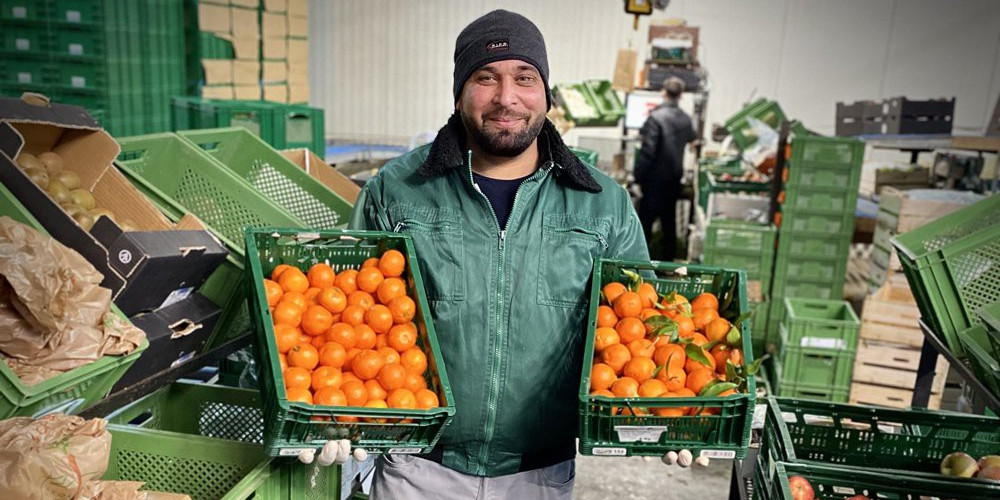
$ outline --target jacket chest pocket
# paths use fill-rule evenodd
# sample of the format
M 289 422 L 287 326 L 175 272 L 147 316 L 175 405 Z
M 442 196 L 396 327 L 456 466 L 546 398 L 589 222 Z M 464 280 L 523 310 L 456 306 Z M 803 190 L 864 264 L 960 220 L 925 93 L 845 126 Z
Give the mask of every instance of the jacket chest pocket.
M 436 218 L 428 220 L 411 217 L 406 217 L 399 220 L 393 230 L 410 235 L 414 244 L 428 301 L 438 300 L 461 301 L 465 296 L 465 285 L 462 265 L 464 254 L 463 235 L 461 225 L 455 220 Z
M 542 246 L 539 259 L 538 280 L 538 302 L 543 305 L 572 308 L 586 308 L 588 291 L 587 285 L 590 279 L 595 261 L 608 249 L 607 235 L 610 228 L 610 222 L 606 220 L 559 214 L 551 214 L 544 217 L 542 231 Z

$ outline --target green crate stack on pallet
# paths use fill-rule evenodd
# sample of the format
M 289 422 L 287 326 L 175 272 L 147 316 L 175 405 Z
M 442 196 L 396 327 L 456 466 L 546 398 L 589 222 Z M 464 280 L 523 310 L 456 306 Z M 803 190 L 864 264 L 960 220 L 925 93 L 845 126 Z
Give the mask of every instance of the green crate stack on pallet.
M 781 396 L 820 399 L 837 402 L 847 402 L 850 390 L 860 322 L 847 301 L 786 298 L 783 304 L 786 310 L 785 317 L 779 327 L 779 346 L 774 361 L 775 371 L 772 382 L 775 392 Z
M 751 118 L 759 121 L 777 131 L 784 120 L 785 116 L 779 104 L 775 101 L 764 98 L 759 98 L 748 105 L 725 121 L 724 126 L 729 132 L 735 144 L 742 149 L 746 149 L 754 145 L 757 141 L 757 135 L 752 131 Z
M 791 143 L 791 156 L 786 166 L 780 217 L 777 251 L 771 293 L 772 302 L 768 319 L 769 343 L 772 343 L 785 314 L 784 299 L 788 297 L 838 300 L 842 298 L 847 264 L 853 232 L 856 203 L 864 153 L 864 143 L 854 139 L 833 138 L 795 135 Z
M 26 91 L 43 93 L 56 102 L 78 105 L 101 117 L 101 124 L 113 135 L 139 134 L 170 129 L 170 96 L 184 91 L 184 61 L 182 0 L 152 0 L 144 2 L 85 0 L 62 2 L 39 0 L 3 0 L 0 17 L 0 30 L 4 33 L 0 56 L 0 94 L 16 97 Z

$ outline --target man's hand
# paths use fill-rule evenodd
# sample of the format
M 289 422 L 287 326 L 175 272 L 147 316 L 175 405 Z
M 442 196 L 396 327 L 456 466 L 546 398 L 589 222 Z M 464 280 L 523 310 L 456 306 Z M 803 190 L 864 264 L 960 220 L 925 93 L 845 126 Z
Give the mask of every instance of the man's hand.
M 661 459 L 665 465 L 677 465 L 683 468 L 689 467 L 692 463 L 707 467 L 710 461 L 708 457 L 700 456 L 694 460 L 692 453 L 686 449 L 682 449 L 680 452 L 668 451 Z
M 368 455 L 366 451 L 362 448 L 356 448 L 351 452 L 351 441 L 346 439 L 327 441 L 320 450 L 317 457 L 316 450 L 305 450 L 298 454 L 298 459 L 301 463 L 311 464 L 315 459 L 320 466 L 328 466 L 334 463 L 341 465 L 345 463 L 351 455 L 357 461 L 364 461 Z

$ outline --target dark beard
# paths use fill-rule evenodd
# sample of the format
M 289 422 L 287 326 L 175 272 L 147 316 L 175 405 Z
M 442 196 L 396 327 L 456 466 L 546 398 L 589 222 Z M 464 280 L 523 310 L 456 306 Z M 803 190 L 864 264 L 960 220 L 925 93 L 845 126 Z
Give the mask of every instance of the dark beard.
M 539 134 L 544 124 L 545 117 L 541 116 L 535 123 L 529 122 L 526 128 L 517 133 L 506 130 L 494 132 L 487 132 L 484 128 L 480 128 L 472 119 L 460 113 L 466 131 L 481 151 L 492 156 L 503 157 L 516 157 L 525 151 L 532 143 Z

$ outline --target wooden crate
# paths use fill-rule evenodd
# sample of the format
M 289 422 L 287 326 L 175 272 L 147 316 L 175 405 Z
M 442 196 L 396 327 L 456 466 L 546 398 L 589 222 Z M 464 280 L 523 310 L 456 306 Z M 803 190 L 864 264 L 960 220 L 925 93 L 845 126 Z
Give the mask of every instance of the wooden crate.
M 901 344 L 919 349 L 923 345 L 924 337 L 919 328 L 920 312 L 903 274 L 892 274 L 882 287 L 865 299 L 862 310 L 859 338 Z
M 857 383 L 852 384 L 852 385 L 849 401 L 850 404 L 877 405 L 898 408 L 906 408 L 910 406 L 912 399 L 912 390 Z M 930 409 L 941 409 L 942 393 L 934 394 L 932 393 L 929 398 L 927 407 Z
M 855 361 L 850 399 L 851 403 L 904 407 L 909 406 L 916 381 L 921 349 L 902 344 L 866 339 L 859 339 Z M 949 370 L 947 360 L 939 355 L 937 359 L 934 378 L 932 383 L 929 407 L 939 409 Z
M 888 186 L 882 189 L 879 200 L 879 223 L 896 234 L 905 233 L 975 202 L 982 197 L 969 193 L 954 191 L 935 191 L 936 199 L 923 199 L 917 195 Z

